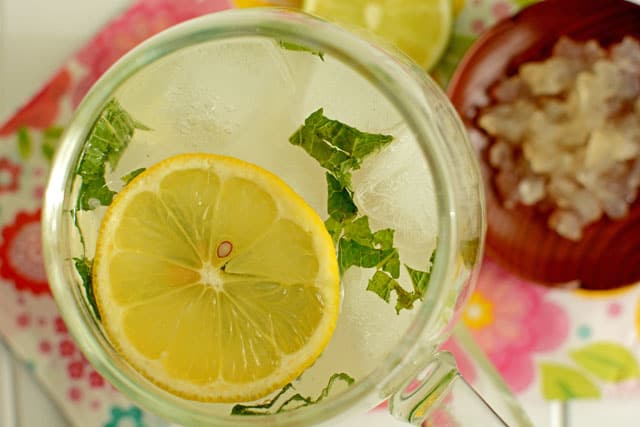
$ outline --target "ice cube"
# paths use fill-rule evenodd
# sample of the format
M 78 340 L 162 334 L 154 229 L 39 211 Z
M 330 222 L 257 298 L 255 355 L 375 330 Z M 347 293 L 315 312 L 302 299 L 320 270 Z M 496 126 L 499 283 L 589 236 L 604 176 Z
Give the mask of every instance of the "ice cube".
M 395 137 L 394 141 L 379 153 L 372 155 L 363 162 L 361 169 L 353 173 L 352 181 L 354 192 L 354 200 L 361 213 L 368 216 L 373 230 L 391 228 L 395 230 L 395 246 L 399 249 L 402 261 L 412 265 L 424 267 L 435 245 L 438 226 L 437 207 L 431 173 L 421 149 L 412 133 L 403 126 L 391 132 Z

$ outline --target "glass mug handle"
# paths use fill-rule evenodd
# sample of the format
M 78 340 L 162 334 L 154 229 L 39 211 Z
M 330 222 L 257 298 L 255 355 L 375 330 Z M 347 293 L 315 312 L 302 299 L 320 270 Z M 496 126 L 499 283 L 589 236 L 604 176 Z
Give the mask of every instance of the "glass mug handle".
M 477 346 L 463 325 L 457 325 L 454 335 L 458 343 L 478 368 L 480 388 L 483 398 L 463 379 L 459 372 L 454 358 L 451 353 L 443 351 L 435 353 L 427 366 L 418 377 L 406 383 L 402 389 L 391 397 L 389 403 L 390 412 L 397 418 L 407 421 L 412 424 L 428 427 L 534 427 L 531 422 L 491 364 Z

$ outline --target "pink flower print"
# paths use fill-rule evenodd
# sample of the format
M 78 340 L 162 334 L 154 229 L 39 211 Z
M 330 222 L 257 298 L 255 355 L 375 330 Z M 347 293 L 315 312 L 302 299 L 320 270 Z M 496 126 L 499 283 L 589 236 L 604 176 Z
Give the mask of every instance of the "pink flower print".
M 514 277 L 503 270 L 491 261 L 485 261 L 479 276 L 477 287 L 464 312 L 463 319 L 472 334 L 505 379 L 514 392 L 524 391 L 532 382 L 535 374 L 533 359 L 533 353 L 548 351 L 558 347 L 567 338 L 569 330 L 568 316 L 561 307 L 545 298 L 547 290 Z
M 64 340 L 59 343 L 59 351 L 61 356 L 65 357 L 69 357 L 73 355 L 75 351 L 75 347 L 74 343 L 70 340 Z
M 31 317 L 26 313 L 20 313 L 16 318 L 16 323 L 19 328 L 24 328 L 28 327 L 31 323 Z
M 79 388 L 74 387 L 69 390 L 68 394 L 71 401 L 76 402 L 80 401 L 82 398 L 82 392 Z
M 61 317 L 56 317 L 54 321 L 56 333 L 61 334 L 67 334 L 68 332 L 66 325 Z
M 40 342 L 39 347 L 39 351 L 43 354 L 49 354 L 51 351 L 52 347 L 50 342 L 45 340 L 44 340 Z
M 0 158 L 0 194 L 6 193 L 10 193 L 14 192 L 18 189 L 19 185 L 19 178 L 21 170 L 21 166 L 18 164 L 11 161 L 7 158 Z
M 14 283 L 17 289 L 29 291 L 35 294 L 50 293 L 42 256 L 41 239 L 40 210 L 33 213 L 19 212 L 12 224 L 7 225 L 2 231 L 2 240 L 0 244 L 0 276 Z
M 87 67 L 87 73 L 75 88 L 73 96 L 73 106 L 77 105 L 90 87 L 117 59 L 147 38 L 173 25 L 194 17 L 230 8 L 229 0 L 144 0 L 137 3 L 124 15 L 111 23 L 102 31 L 84 48 L 79 52 L 76 58 L 79 62 Z
M 71 75 L 67 69 L 62 69 L 58 74 L 54 76 L 34 98 L 17 112 L 12 118 L 3 125 L 0 126 L 0 136 L 6 136 L 15 132 L 22 126 L 39 129 L 45 129 L 54 123 L 58 115 L 61 99 L 67 92 L 71 85 Z
M 91 371 L 88 377 L 89 379 L 89 384 L 91 388 L 100 388 L 104 386 L 105 382 L 101 375 L 97 372 L 95 371 Z
M 78 379 L 83 377 L 84 373 L 84 367 L 85 365 L 80 361 L 75 361 L 68 364 L 67 369 L 70 378 L 74 379 Z

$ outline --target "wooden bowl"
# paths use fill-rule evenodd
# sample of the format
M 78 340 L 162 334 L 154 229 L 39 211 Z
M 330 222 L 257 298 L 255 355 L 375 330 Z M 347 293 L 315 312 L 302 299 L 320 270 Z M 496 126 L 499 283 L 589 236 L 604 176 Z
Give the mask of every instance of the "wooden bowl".
M 640 281 L 640 198 L 636 200 L 625 219 L 614 221 L 605 218 L 585 229 L 582 240 L 574 242 L 561 237 L 547 226 L 547 216 L 530 207 L 519 205 L 512 209 L 504 208 L 491 178 L 493 171 L 487 161 L 486 148 L 477 147 L 485 182 L 488 214 L 487 253 L 505 267 L 520 276 L 546 285 L 557 286 L 576 281 L 584 289 L 610 289 Z M 559 37 L 563 35 L 582 41 L 596 38 L 604 47 L 620 41 L 627 35 L 640 39 L 640 5 L 622 0 L 546 0 L 530 6 L 511 18 L 500 22 L 480 37 L 463 58 L 448 88 L 449 97 L 468 127 L 474 128 L 478 109 L 489 102 L 488 89 L 501 78 L 515 74 L 522 63 L 547 58 Z

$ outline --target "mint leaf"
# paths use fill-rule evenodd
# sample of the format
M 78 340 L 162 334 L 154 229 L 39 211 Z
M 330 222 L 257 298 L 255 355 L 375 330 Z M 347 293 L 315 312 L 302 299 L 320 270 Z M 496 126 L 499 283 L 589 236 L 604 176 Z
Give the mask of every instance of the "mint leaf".
M 100 320 L 100 315 L 97 306 L 93 289 L 92 282 L 92 268 L 93 262 L 85 257 L 80 258 L 73 258 L 75 268 L 81 278 L 87 299 L 96 317 Z
M 91 210 L 96 207 L 96 203 L 105 206 L 110 204 L 115 193 L 109 189 L 105 181 L 106 163 L 110 165 L 111 170 L 115 169 L 120 158 L 131 140 L 136 129 L 149 129 L 135 120 L 120 106 L 117 100 L 113 99 L 106 105 L 88 136 L 86 141 L 86 145 L 78 166 L 76 173 L 81 176 L 82 180 L 77 203 L 77 209 L 86 210 Z
M 290 143 L 301 147 L 315 159 L 327 171 L 326 176 L 328 192 L 327 208 L 329 217 L 324 223 L 337 248 L 338 261 L 341 274 L 353 266 L 376 269 L 367 286 L 367 290 L 374 292 L 386 302 L 390 301 L 391 293 L 396 292 L 396 312 L 412 308 L 416 300 L 422 299 L 428 285 L 430 273 L 412 269 L 405 265 L 413 284 L 413 292 L 407 291 L 396 281 L 400 276 L 401 261 L 399 252 L 394 246 L 394 229 L 383 229 L 372 232 L 367 215 L 359 215 L 358 209 L 353 200 L 353 191 L 351 187 L 351 172 L 359 168 L 364 158 L 392 141 L 392 136 L 365 133 L 338 121 L 323 116 L 323 110 L 319 109 L 310 115 L 305 122 L 289 139 Z
M 415 301 L 422 298 L 418 294 L 409 292 L 405 290 L 405 289 L 398 285 L 398 286 L 394 288 L 397 297 L 396 301 L 395 310 L 397 314 L 403 309 L 412 309 Z
M 334 245 L 336 245 L 340 236 L 342 232 L 343 226 L 342 222 L 339 221 L 332 217 L 329 217 L 325 222 L 325 226 L 332 238 Z
M 477 255 L 479 247 L 479 238 L 468 240 L 461 242 L 461 254 L 463 259 L 464 265 L 470 268 L 474 266 L 477 261 Z
M 146 170 L 146 168 L 142 167 L 144 168 L 140 168 L 136 169 L 125 175 L 120 178 L 122 182 L 126 185 L 128 184 L 136 177 Z
M 426 272 L 413 269 L 405 264 L 405 268 L 409 274 L 413 285 L 414 291 L 415 292 L 423 296 L 428 286 L 429 281 L 430 277 L 430 271 Z
M 389 250 L 391 251 L 383 262 L 380 266 L 383 270 L 391 275 L 395 279 L 399 278 L 400 272 L 400 262 L 399 253 L 397 249 L 393 248 Z M 386 252 L 387 250 L 383 250 Z
M 231 415 L 267 415 L 280 413 L 314 404 L 328 397 L 335 383 L 339 380 L 343 381 L 348 386 L 352 385 L 355 381 L 352 377 L 345 373 L 335 373 L 330 378 L 327 385 L 315 399 L 303 396 L 299 392 L 288 398 L 273 412 L 270 410 L 277 404 L 278 400 L 290 390 L 296 389 L 291 383 L 287 384 L 275 397 L 270 400 L 260 404 L 252 405 L 247 405 L 237 404 L 232 407 Z M 295 403 L 299 404 L 292 406 Z
M 326 176 L 328 191 L 328 203 L 327 207 L 330 217 L 340 222 L 351 219 L 357 215 L 357 208 L 353 201 L 351 193 L 347 188 L 343 187 L 337 179 L 331 174 L 327 172 Z
M 345 271 L 352 266 L 356 266 L 366 268 L 378 267 L 382 268 L 393 255 L 396 250 L 392 249 L 383 250 L 361 244 L 353 240 L 341 238 L 338 244 L 338 260 L 341 272 Z
M 302 127 L 295 132 L 289 139 L 290 143 L 303 148 L 326 169 L 347 188 L 350 184 L 350 176 L 349 171 L 358 169 L 366 156 L 380 149 L 392 141 L 394 137 L 387 135 L 365 133 L 338 121 L 327 118 L 322 114 L 324 109 L 320 108 L 309 116 Z
M 394 229 L 384 229 L 376 231 L 373 235 L 373 240 L 374 244 L 379 246 L 382 249 L 390 249 L 393 247 L 394 233 Z
M 18 130 L 17 135 L 17 139 L 18 151 L 21 158 L 25 160 L 31 156 L 33 141 L 32 143 L 32 138 L 28 128 L 22 125 Z
M 376 293 L 381 298 L 388 303 L 390 300 L 391 293 L 399 284 L 387 273 L 380 271 L 376 271 L 369 281 L 366 290 Z
M 324 55 L 321 51 L 317 51 L 300 45 L 283 41 L 279 41 L 278 44 L 281 48 L 288 50 L 295 51 L 299 51 L 308 52 L 319 57 L 323 62 L 324 60 Z

